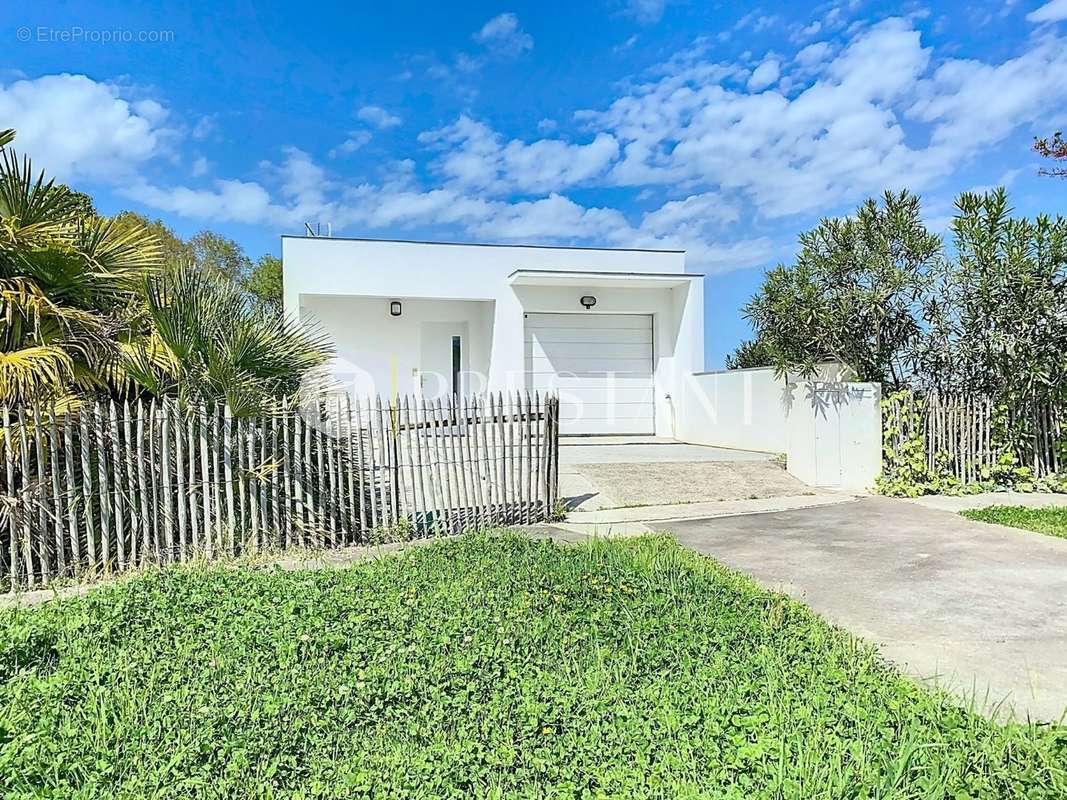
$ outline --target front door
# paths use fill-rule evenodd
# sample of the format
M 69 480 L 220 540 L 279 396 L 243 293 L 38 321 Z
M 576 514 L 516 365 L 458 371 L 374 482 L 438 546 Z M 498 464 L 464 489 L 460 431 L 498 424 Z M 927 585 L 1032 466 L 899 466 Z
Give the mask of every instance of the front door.
M 464 395 L 468 389 L 468 323 L 423 322 L 420 327 L 420 367 L 419 386 L 423 397 L 432 400 Z

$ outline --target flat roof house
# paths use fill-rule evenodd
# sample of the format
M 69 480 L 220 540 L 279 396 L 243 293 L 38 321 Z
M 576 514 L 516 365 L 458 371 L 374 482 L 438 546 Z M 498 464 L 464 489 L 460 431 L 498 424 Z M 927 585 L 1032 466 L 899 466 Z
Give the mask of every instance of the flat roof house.
M 561 432 L 572 434 L 676 435 L 675 398 L 682 396 L 685 381 L 703 368 L 703 275 L 686 273 L 684 251 L 473 244 L 288 236 L 282 238 L 285 313 L 316 322 L 332 337 L 338 353 L 330 371 L 352 394 L 412 394 L 434 399 L 443 395 L 522 390 L 560 393 Z

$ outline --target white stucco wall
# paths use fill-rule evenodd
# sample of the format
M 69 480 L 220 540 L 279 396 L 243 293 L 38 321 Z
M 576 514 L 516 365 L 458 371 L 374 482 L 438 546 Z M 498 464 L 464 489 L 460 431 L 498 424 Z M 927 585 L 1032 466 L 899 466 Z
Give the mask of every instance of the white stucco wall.
M 319 322 L 334 339 L 339 353 L 332 371 L 357 392 L 414 392 L 420 356 L 419 323 L 440 320 L 470 321 L 469 370 L 487 373 L 487 386 L 470 389 L 512 390 L 524 387 L 524 312 L 607 314 L 618 313 L 654 315 L 656 432 L 672 436 L 675 414 L 671 403 L 687 376 L 703 367 L 703 280 L 686 278 L 676 285 L 627 287 L 624 273 L 684 274 L 684 252 L 517 246 L 466 245 L 303 237 L 282 237 L 285 312 Z M 517 270 L 612 273 L 593 286 L 512 286 L 508 279 Z M 404 310 L 400 318 L 390 318 L 387 308 L 391 299 L 401 300 Z M 587 312 L 577 300 L 584 294 L 595 294 L 597 305 Z
M 881 427 L 880 388 L 877 384 L 842 382 L 838 365 L 822 365 L 819 370 L 820 380 L 809 382 L 775 377 L 773 369 L 753 369 L 694 374 L 686 383 L 680 404 L 678 435 L 682 440 L 716 446 L 785 453 L 790 473 L 813 486 L 864 490 L 871 488 L 881 468 Z

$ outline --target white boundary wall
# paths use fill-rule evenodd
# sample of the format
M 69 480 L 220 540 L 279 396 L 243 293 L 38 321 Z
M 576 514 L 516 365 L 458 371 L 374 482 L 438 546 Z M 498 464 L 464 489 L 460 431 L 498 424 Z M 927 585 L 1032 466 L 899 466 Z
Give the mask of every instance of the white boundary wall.
M 816 381 L 777 378 L 771 368 L 693 374 L 680 398 L 676 398 L 675 437 L 684 441 L 723 447 L 785 453 L 789 472 L 811 486 L 857 490 L 871 489 L 881 468 L 881 397 L 879 384 L 840 381 L 839 365 L 820 365 Z

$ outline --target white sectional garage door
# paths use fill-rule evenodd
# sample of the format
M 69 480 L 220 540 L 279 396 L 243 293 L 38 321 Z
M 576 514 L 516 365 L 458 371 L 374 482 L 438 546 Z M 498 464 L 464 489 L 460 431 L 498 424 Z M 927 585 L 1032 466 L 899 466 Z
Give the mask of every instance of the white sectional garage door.
M 525 317 L 525 364 L 527 384 L 531 391 L 558 391 L 560 398 L 561 434 L 654 434 L 653 353 L 652 319 L 650 315 L 574 314 L 527 313 Z

